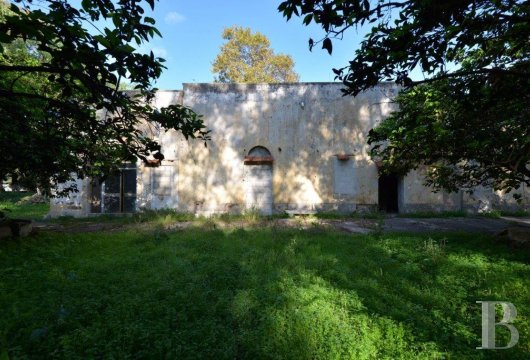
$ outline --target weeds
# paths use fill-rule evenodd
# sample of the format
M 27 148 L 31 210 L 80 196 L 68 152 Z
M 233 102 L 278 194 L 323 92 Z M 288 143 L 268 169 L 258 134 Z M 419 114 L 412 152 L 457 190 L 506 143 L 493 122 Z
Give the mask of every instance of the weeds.
M 447 243 L 447 239 L 443 238 L 439 240 L 435 240 L 431 238 L 429 238 L 423 242 L 423 252 L 431 259 L 435 262 L 437 262 L 445 256 L 446 245 Z
M 255 209 L 245 209 L 242 214 L 241 217 L 243 220 L 250 222 L 254 222 L 254 223 L 259 221 L 263 218 L 259 210 Z
M 480 213 L 480 216 L 487 218 L 497 219 L 501 218 L 502 214 L 501 211 L 497 210 L 491 210 L 489 211 Z
M 512 217 L 530 217 L 530 211 L 528 210 L 521 210 L 519 211 L 501 211 L 501 216 Z
M 480 344 L 480 309 L 475 302 L 478 298 L 507 299 L 515 304 L 522 315 L 530 313 L 528 294 L 530 279 L 529 252 L 516 252 L 481 235 L 445 235 L 431 234 L 411 235 L 383 234 L 378 242 L 372 236 L 354 235 L 337 232 L 272 228 L 247 230 L 191 228 L 176 233 L 165 231 L 161 225 L 153 231 L 80 234 L 62 234 L 42 233 L 22 242 L 0 242 L 0 310 L 0 355 L 4 358 L 138 358 L 314 359 L 343 358 L 366 359 L 468 359 L 485 359 L 499 355 L 475 350 Z M 502 351 L 506 359 L 529 359 L 530 343 L 521 340 L 516 347 Z M 521 315 L 515 325 L 523 335 L 530 332 L 530 319 Z M 205 220 L 203 224 L 212 224 L 213 219 Z
M 192 221 L 196 218 L 194 214 L 185 212 L 179 212 L 175 210 L 168 209 L 154 210 L 142 209 L 141 211 L 133 215 L 133 221 L 136 223 L 152 222 L 156 222 L 162 225 L 166 225 L 175 222 L 183 222 Z

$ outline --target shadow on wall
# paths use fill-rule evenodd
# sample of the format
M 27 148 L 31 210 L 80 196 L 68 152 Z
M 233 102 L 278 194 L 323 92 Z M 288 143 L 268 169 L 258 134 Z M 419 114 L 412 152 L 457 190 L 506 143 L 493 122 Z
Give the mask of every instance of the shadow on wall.
M 369 157 L 368 131 L 390 114 L 394 106 L 391 100 L 399 89 L 393 84 L 383 84 L 356 97 L 342 97 L 341 83 L 299 83 L 295 84 L 262 84 L 252 85 L 230 84 L 184 84 L 184 92 L 159 92 L 156 98 L 158 107 L 180 102 L 204 116 L 205 123 L 212 132 L 212 140 L 205 149 L 201 141 L 185 140 L 177 131 L 167 131 L 151 126 L 144 129 L 145 133 L 159 140 L 166 158 L 158 168 L 139 167 L 137 180 L 138 194 L 137 206 L 153 209 L 169 208 L 206 215 L 214 213 L 239 213 L 246 209 L 267 204 L 267 209 L 261 213 L 280 213 L 286 210 L 308 210 L 350 212 L 357 210 L 376 211 L 382 203 L 381 210 L 396 211 L 395 194 L 389 194 L 383 199 L 379 199 L 380 189 L 396 189 L 392 184 L 380 186 L 378 168 Z M 417 172 L 411 172 L 399 182 L 397 199 L 399 212 L 431 210 L 463 210 L 482 211 L 499 206 L 512 209 L 521 209 L 505 196 L 487 190 L 477 191 L 472 197 L 440 193 L 436 194 L 423 186 L 423 176 Z M 274 160 L 269 170 L 260 172 L 245 165 L 245 159 L 258 145 L 266 149 Z M 76 200 L 60 205 L 71 212 L 81 213 L 83 206 Z M 527 204 L 530 197 L 525 187 L 522 191 Z M 258 184 L 261 190 L 253 190 L 249 183 Z
M 416 170 L 412 171 L 401 179 L 400 190 L 400 212 L 404 213 L 430 211 L 428 212 L 451 211 L 465 211 L 471 213 L 485 213 L 497 210 L 510 212 L 524 210 L 529 208 L 530 194 L 528 187 L 522 183 L 520 189 L 508 193 L 495 191 L 490 188 L 480 187 L 475 188 L 472 194 L 462 191 L 454 193 L 441 192 L 433 192 L 431 188 L 424 186 L 424 176 L 426 171 L 426 167 L 421 167 Z M 516 193 L 520 194 L 523 200 L 520 203 L 512 196 Z
M 520 188 L 511 192 L 499 191 L 495 191 L 489 188 L 479 187 L 472 194 L 466 193 L 462 194 L 463 206 L 463 210 L 474 213 L 486 213 L 498 210 L 510 212 L 527 211 L 530 209 L 529 203 L 530 199 L 530 189 L 523 183 Z M 519 203 L 513 196 L 514 194 L 518 194 L 523 197 Z
M 288 209 L 306 208 L 324 210 L 355 210 L 359 205 L 377 207 L 377 168 L 368 155 L 369 148 L 366 139 L 369 130 L 391 112 L 392 106 L 390 100 L 395 94 L 395 85 L 384 84 L 357 97 L 343 97 L 340 91 L 342 84 L 334 83 L 316 84 L 238 85 L 214 84 L 184 84 L 184 104 L 204 115 L 205 122 L 212 131 L 212 140 L 206 149 L 195 142 L 188 143 L 181 138 L 178 145 L 179 207 L 183 210 L 207 213 L 216 212 L 240 212 L 245 205 L 245 171 L 244 158 L 253 147 L 260 146 L 267 148 L 274 159 L 273 180 L 274 211 L 279 212 Z M 339 161 L 337 155 L 349 154 L 347 161 Z

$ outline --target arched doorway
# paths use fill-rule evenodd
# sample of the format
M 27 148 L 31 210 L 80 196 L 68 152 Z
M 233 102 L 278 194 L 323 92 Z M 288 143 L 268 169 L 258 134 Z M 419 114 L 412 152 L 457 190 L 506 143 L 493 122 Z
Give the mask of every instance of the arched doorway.
M 272 185 L 272 171 L 273 159 L 271 153 L 267 148 L 260 146 L 256 146 L 250 150 L 245 158 L 245 169 L 244 173 L 245 189 L 245 205 L 246 209 L 259 211 L 263 215 L 272 215 L 273 196 Z

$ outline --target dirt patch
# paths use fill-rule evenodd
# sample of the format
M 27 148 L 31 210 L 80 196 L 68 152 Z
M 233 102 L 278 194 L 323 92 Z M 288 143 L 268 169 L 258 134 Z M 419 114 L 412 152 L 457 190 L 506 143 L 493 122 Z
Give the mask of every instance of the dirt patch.
M 36 223 L 34 226 L 34 231 L 45 231 L 67 233 L 82 233 L 103 232 L 122 231 L 137 227 L 137 224 L 118 224 L 99 222 L 100 223 L 87 222 L 85 223 L 65 224 L 47 223 Z
M 326 229 L 335 229 L 349 233 L 366 234 L 373 232 L 408 232 L 413 233 L 436 232 L 464 232 L 497 234 L 513 226 L 525 226 L 530 229 L 527 218 L 516 223 L 511 219 L 467 218 L 432 218 L 424 219 L 395 217 L 378 220 L 368 219 L 357 219 L 335 220 L 319 219 L 312 217 L 293 218 L 266 220 L 237 220 L 227 221 L 213 218 L 190 221 L 177 221 L 160 224 L 156 222 L 134 223 L 120 223 L 100 221 L 83 221 L 65 224 L 53 223 L 35 223 L 33 228 L 37 231 L 45 231 L 73 233 L 111 232 L 133 230 L 148 230 L 158 226 L 167 231 L 178 231 L 193 227 L 209 229 L 265 228 L 263 227 L 290 228 L 302 230 L 308 230 L 317 228 Z

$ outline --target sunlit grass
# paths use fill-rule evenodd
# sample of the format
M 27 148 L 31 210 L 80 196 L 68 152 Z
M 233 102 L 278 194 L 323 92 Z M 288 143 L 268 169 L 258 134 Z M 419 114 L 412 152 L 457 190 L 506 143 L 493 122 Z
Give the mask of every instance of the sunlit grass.
M 107 358 L 216 358 L 221 359 L 290 358 L 294 359 L 465 358 L 529 358 L 530 352 L 530 274 L 530 253 L 509 249 L 482 235 L 404 235 L 354 236 L 315 227 L 305 231 L 273 227 L 223 230 L 213 229 L 205 222 L 205 227 L 169 232 L 160 227 L 142 231 L 82 234 L 41 234 L 34 238 L 0 243 L 0 348 L 7 349 L 10 357 Z M 501 353 L 475 350 L 480 344 L 480 309 L 477 300 L 502 300 L 514 302 L 520 314 L 515 324 L 521 335 L 519 346 Z M 508 334 L 499 329 L 499 342 Z
M 11 218 L 16 218 L 40 220 L 49 212 L 49 203 L 41 204 L 33 204 L 20 201 L 26 198 L 30 197 L 33 193 L 25 192 L 4 192 L 0 194 L 0 211 L 5 213 L 5 215 Z

